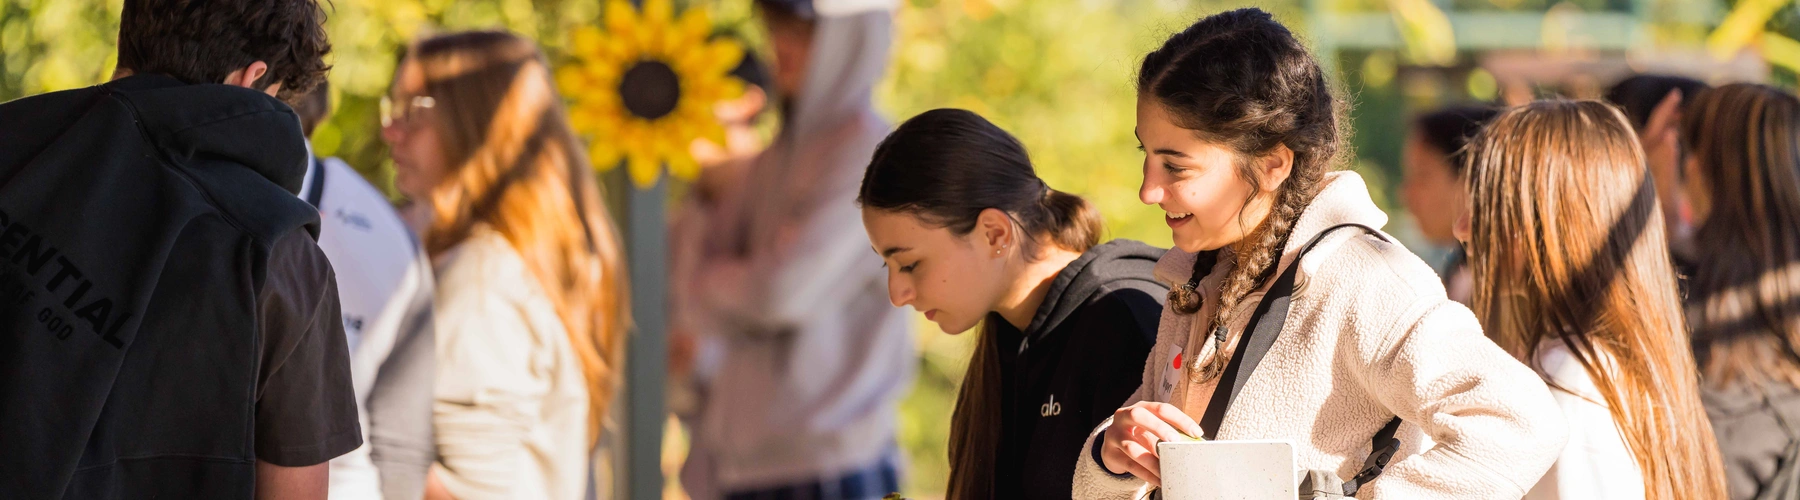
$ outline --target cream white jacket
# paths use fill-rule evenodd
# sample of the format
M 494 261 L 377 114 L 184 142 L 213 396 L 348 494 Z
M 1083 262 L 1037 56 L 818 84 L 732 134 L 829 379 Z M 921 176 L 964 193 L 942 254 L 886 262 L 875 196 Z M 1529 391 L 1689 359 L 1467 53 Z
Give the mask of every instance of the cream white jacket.
M 574 500 L 582 498 L 587 488 L 590 455 L 589 398 L 579 358 L 574 353 L 565 327 L 538 281 L 514 248 L 501 235 L 484 225 L 475 227 L 469 238 L 436 259 L 439 282 L 435 304 L 438 329 L 434 418 L 439 461 L 431 467 L 449 491 L 458 499 L 519 499 Z
M 1371 437 L 1395 415 L 1406 421 L 1398 435 L 1403 444 L 1384 474 L 1360 492 L 1359 498 L 1519 499 L 1538 481 L 1561 453 L 1568 433 L 1561 412 L 1540 377 L 1485 337 L 1476 318 L 1463 306 L 1448 300 L 1437 274 L 1404 247 L 1357 230 L 1345 229 L 1330 234 L 1302 260 L 1291 305 L 1281 334 L 1225 414 L 1217 435 L 1221 440 L 1286 439 L 1294 442 L 1299 468 L 1335 471 L 1340 478 L 1352 478 L 1370 452 Z M 1280 265 L 1288 266 L 1299 247 L 1329 227 L 1350 222 L 1380 228 L 1388 218 L 1371 202 L 1362 179 L 1351 171 L 1329 174 L 1320 193 L 1297 221 Z M 1142 387 L 1127 404 L 1143 400 L 1166 401 L 1183 377 L 1173 367 L 1174 354 L 1189 350 L 1186 362 L 1203 362 L 1214 350 L 1187 347 L 1196 318 L 1168 309 L 1162 314 L 1157 343 L 1145 365 Z M 1149 489 L 1137 478 L 1115 476 L 1101 468 L 1089 448 L 1079 455 L 1072 495 L 1076 498 L 1132 498 Z M 1175 285 L 1190 277 L 1195 255 L 1172 249 L 1157 265 L 1157 278 Z M 1244 300 L 1235 328 L 1240 331 L 1259 295 Z M 1436 444 L 1421 450 L 1421 431 Z M 1110 422 L 1094 430 L 1102 434 Z

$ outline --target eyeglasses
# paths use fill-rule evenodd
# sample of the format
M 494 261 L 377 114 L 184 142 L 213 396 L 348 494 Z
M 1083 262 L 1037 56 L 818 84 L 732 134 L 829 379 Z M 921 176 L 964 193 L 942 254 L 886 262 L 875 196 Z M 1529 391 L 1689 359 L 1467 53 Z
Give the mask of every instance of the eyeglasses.
M 419 110 L 435 108 L 435 99 L 429 96 L 416 96 L 409 98 L 403 106 L 396 106 L 393 99 L 389 96 L 382 96 L 379 103 L 381 120 L 383 127 L 398 125 L 410 125 L 410 120 L 415 117 Z

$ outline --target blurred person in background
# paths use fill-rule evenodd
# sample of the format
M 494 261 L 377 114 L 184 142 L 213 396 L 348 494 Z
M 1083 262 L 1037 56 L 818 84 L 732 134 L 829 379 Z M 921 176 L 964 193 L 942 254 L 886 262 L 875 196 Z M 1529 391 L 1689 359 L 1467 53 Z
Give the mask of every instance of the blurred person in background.
M 1723 467 L 1701 399 L 1655 189 L 1633 130 L 1616 109 L 1599 101 L 1538 101 L 1504 112 L 1471 146 L 1467 185 L 1471 197 L 1456 224 L 1456 237 L 1466 243 L 1475 280 L 1473 308 L 1490 338 L 1538 372 L 1548 384 L 1568 423 L 1569 441 L 1548 473 L 1523 497 L 1527 500 L 1724 498 L 1726 490 Z
M 590 481 L 590 461 L 620 380 L 628 310 L 625 268 L 614 227 L 584 151 L 571 130 L 543 56 L 533 42 L 509 33 L 483 31 L 447 34 L 415 42 L 397 69 L 382 135 L 393 151 L 399 190 L 430 209 L 424 244 L 436 267 L 438 281 L 435 302 L 437 332 L 434 418 L 438 459 L 430 471 L 426 498 L 487 499 L 582 499 Z
M 694 278 L 693 273 L 705 252 L 707 220 L 727 216 L 720 201 L 743 186 L 743 176 L 756 156 L 766 147 L 767 141 L 758 129 L 768 105 L 770 83 L 767 69 L 753 51 L 747 51 L 731 75 L 744 83 L 745 91 L 741 96 L 715 105 L 715 117 L 724 126 L 726 143 L 718 144 L 704 138 L 696 138 L 689 148 L 702 172 L 672 216 L 669 231 L 671 283 L 684 283 Z M 717 371 L 723 346 L 718 336 L 699 336 L 678 321 L 670 331 L 670 410 L 692 427 L 709 378 Z M 687 304 L 676 300 L 671 307 L 682 308 Z M 690 454 L 689 463 L 702 463 Z
M 1500 112 L 1498 108 L 1482 105 L 1449 106 L 1414 118 L 1403 149 L 1404 180 L 1400 187 L 1401 200 L 1427 242 L 1435 246 L 1453 248 L 1450 256 L 1438 271 L 1450 299 L 1468 306 L 1473 293 L 1471 274 L 1467 265 L 1467 254 L 1455 238 L 1452 227 L 1467 199 L 1467 192 L 1463 182 L 1467 143 L 1489 121 Z
M 881 143 L 863 178 L 859 201 L 872 248 L 886 263 L 890 299 L 896 307 L 911 306 L 953 336 L 981 326 L 951 419 L 949 498 L 1060 498 L 1070 493 L 1075 462 L 1089 431 L 1111 415 L 1138 388 L 1168 288 L 1154 279 L 1153 268 L 1165 250 L 1127 239 L 1101 243 L 1104 227 L 1099 212 L 1082 197 L 1053 189 L 1038 177 L 1025 148 L 1012 136 L 972 111 L 939 108 L 911 118 Z
M 1621 108 L 1636 131 L 1655 185 L 1665 222 L 1667 238 L 1677 263 L 1678 279 L 1684 283 L 1693 270 L 1689 264 L 1694 250 L 1691 239 L 1694 222 L 1693 210 L 1684 193 L 1685 173 L 1682 166 L 1686 153 L 1678 136 L 1684 100 L 1690 99 L 1708 88 L 1707 83 L 1681 76 L 1645 74 L 1628 77 L 1607 90 L 1605 100 Z
M 855 199 L 862 172 L 889 126 L 872 108 L 871 92 L 889 61 L 894 2 L 855 0 L 765 0 L 756 2 L 774 49 L 773 97 L 783 117 L 782 128 L 768 149 L 756 157 L 695 233 L 704 235 L 700 253 L 684 280 L 672 284 L 677 328 L 718 339 L 723 353 L 694 423 L 691 454 L 701 460 L 684 468 L 682 484 L 696 498 L 879 498 L 899 488 L 900 465 L 895 436 L 898 402 L 908 388 L 917 359 L 908 315 L 888 304 L 880 259 L 869 251 Z
M 125 0 L 119 13 L 117 67 L 110 83 L 10 101 L 0 106 L 0 467 L 0 495 L 9 498 L 318 498 L 328 495 L 328 462 L 363 443 L 332 266 L 315 242 L 320 214 L 297 197 L 307 155 L 299 121 L 284 99 L 308 91 L 326 76 L 329 45 L 323 25 L 325 14 L 314 0 Z
M 1679 140 L 1689 153 L 1684 162 L 1686 196 L 1693 206 L 1695 252 L 1686 308 L 1703 384 L 1703 395 L 1724 459 L 1732 499 L 1755 498 L 1775 480 L 1778 467 L 1794 468 L 1782 458 L 1800 424 L 1800 287 L 1800 141 L 1800 100 L 1784 90 L 1756 84 L 1733 84 L 1698 93 L 1686 102 Z
M 331 497 L 354 499 L 417 499 L 423 495 L 426 476 L 435 454 L 431 422 L 434 363 L 432 308 L 434 285 L 430 262 L 385 196 L 340 158 L 312 156 L 309 142 L 309 158 L 298 196 L 320 211 L 321 223 L 318 244 L 337 272 L 342 318 L 350 354 L 352 378 L 365 445 L 331 461 Z M 314 90 L 296 97 L 295 109 L 307 137 L 330 117 L 330 88 L 323 80 Z

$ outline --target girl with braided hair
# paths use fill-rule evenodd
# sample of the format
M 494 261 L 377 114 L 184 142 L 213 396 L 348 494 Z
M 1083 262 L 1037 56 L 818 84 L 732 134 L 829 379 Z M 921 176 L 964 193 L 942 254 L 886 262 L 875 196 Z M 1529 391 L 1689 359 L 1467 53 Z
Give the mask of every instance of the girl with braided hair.
M 1176 247 L 1159 260 L 1155 276 L 1173 286 L 1138 393 L 1094 432 L 1077 465 L 1074 498 L 1124 498 L 1184 471 L 1163 470 L 1155 451 L 1157 441 L 1199 438 L 1225 440 L 1275 439 L 1293 442 L 1298 468 L 1336 476 L 1345 492 L 1364 498 L 1519 498 L 1551 466 L 1567 434 L 1555 402 L 1537 375 L 1487 338 L 1470 310 L 1448 299 L 1438 278 L 1427 265 L 1379 230 L 1387 220 L 1356 173 L 1333 171 L 1343 150 L 1342 106 L 1314 59 L 1290 31 L 1259 9 L 1242 9 L 1204 17 L 1145 57 L 1138 78 L 1137 135 L 1145 152 L 1141 201 L 1164 208 Z M 1366 459 L 1384 442 L 1392 462 Z M 1243 356 L 1252 345 L 1261 356 Z

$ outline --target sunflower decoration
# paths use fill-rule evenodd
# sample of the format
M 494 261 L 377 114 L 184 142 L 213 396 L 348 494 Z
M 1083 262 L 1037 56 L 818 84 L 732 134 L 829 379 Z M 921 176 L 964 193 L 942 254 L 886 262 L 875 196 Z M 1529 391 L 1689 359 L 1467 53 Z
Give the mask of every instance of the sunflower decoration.
M 575 61 L 557 71 L 558 84 L 573 101 L 570 112 L 571 126 L 590 139 L 590 159 L 601 172 L 627 164 L 632 181 L 642 189 L 655 185 L 663 164 L 677 179 L 692 180 L 698 176 L 699 166 L 690 154 L 689 145 L 700 137 L 724 144 L 724 129 L 712 113 L 715 103 L 741 95 L 744 84 L 728 74 L 743 59 L 744 47 L 733 40 L 708 40 L 712 26 L 709 14 L 700 7 L 686 8 L 677 18 L 670 0 L 644 0 L 641 12 L 626 0 L 608 0 L 605 11 L 604 30 L 591 26 L 575 30 L 569 49 Z

